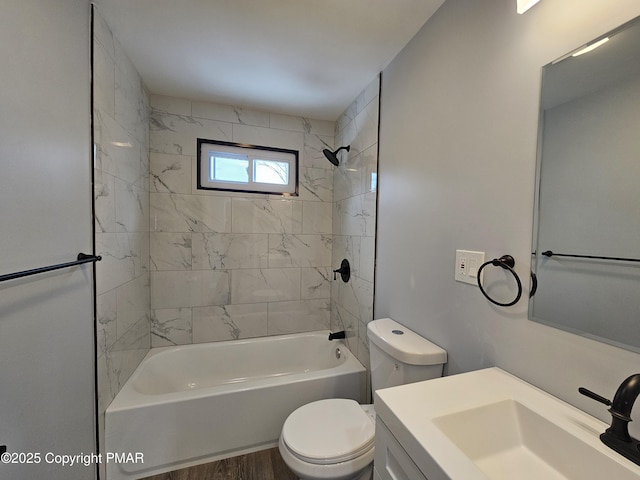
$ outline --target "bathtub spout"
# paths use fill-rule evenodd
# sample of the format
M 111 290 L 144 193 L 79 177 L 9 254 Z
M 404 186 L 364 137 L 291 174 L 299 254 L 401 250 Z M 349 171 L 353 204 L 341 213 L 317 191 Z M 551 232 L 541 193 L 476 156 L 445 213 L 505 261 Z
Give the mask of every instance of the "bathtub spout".
M 346 337 L 346 332 L 344 331 L 338 331 L 340 332 L 330 333 L 329 334 L 328 340 L 341 339 L 345 339 Z

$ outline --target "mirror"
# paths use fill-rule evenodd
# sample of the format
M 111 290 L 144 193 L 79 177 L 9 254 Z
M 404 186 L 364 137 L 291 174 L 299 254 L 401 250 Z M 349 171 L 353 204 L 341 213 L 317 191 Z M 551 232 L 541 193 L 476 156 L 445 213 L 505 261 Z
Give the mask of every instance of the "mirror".
M 532 268 L 537 275 L 538 289 L 529 302 L 529 319 L 631 350 L 640 352 L 640 17 L 587 44 L 592 49 L 584 53 L 579 49 L 543 67 L 534 224 Z

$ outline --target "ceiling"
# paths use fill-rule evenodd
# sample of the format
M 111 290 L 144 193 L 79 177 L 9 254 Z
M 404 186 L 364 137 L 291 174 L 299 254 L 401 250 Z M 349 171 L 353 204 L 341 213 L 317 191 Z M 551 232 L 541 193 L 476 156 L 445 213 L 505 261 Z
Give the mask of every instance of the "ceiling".
M 134 64 L 152 93 L 252 108 L 318 119 L 335 120 L 373 79 L 402 49 L 445 0 L 94 0 L 95 5 Z

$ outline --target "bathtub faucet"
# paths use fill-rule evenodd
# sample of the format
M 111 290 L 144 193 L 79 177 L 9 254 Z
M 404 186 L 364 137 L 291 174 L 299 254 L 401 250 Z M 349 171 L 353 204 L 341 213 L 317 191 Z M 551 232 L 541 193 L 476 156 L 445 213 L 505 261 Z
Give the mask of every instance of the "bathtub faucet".
M 340 332 L 330 333 L 329 334 L 328 340 L 341 339 L 347 338 L 346 337 L 346 332 L 344 331 L 338 331 Z

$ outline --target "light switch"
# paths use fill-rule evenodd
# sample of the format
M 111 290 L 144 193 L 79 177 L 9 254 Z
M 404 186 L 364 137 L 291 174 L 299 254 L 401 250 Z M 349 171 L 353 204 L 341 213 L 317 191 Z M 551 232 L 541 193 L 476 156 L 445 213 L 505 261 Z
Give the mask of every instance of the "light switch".
M 456 250 L 455 279 L 457 281 L 477 285 L 477 273 L 480 266 L 484 261 L 484 252 L 461 250 Z

